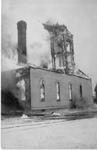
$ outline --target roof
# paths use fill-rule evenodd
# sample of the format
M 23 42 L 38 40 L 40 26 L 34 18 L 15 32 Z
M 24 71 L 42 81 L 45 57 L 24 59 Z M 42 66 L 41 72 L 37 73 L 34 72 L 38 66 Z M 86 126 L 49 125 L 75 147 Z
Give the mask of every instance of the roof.
M 55 70 L 50 68 L 50 69 L 43 68 L 40 66 L 33 65 L 29 63 L 30 64 L 20 64 L 16 66 L 17 67 L 10 70 L 5 70 L 7 71 L 18 70 L 19 69 L 30 68 L 44 70 L 50 72 L 58 73 L 61 74 L 65 74 L 65 72 L 64 69 L 57 69 Z M 79 69 L 76 69 L 74 72 L 74 74 L 67 74 L 66 75 L 70 76 L 74 76 L 86 79 L 90 79 L 86 74 Z
M 55 69 L 57 70 L 43 68 L 39 66 L 37 67 L 38 66 L 34 66 L 30 64 L 29 67 L 36 69 L 39 69 L 47 71 L 56 73 L 65 74 L 65 73 L 64 69 Z M 66 74 L 66 75 L 79 77 L 82 78 L 90 80 L 92 78 L 88 78 L 90 77 L 84 73 L 84 72 L 79 69 L 75 71 L 74 70 L 74 74 Z

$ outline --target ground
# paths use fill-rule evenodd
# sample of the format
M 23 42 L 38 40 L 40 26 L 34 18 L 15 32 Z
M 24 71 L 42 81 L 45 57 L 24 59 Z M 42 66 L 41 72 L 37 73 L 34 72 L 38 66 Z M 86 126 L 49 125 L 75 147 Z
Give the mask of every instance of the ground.
M 96 150 L 97 146 L 97 117 L 91 118 L 80 119 L 74 120 L 58 119 L 53 120 L 49 119 L 42 120 L 38 118 L 34 117 L 26 119 L 21 118 L 17 117 L 19 118 L 8 119 L 4 119 L 2 122 L 2 148 L 26 148 L 26 149 L 31 148 L 49 148 L 59 148 L 57 149 L 66 148 L 79 148 L 77 149 L 85 148 L 83 149 L 88 148 L 90 149 L 95 148 Z

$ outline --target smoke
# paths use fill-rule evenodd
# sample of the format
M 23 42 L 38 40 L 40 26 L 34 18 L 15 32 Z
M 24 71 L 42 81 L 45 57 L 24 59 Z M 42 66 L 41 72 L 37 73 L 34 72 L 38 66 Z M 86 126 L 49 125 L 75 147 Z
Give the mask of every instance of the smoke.
M 57 20 L 53 18 L 49 18 L 46 22 L 46 24 L 50 25 L 54 25 L 55 24 L 59 22 Z
M 15 69 L 18 68 L 17 61 L 17 45 L 15 41 L 13 29 L 12 25 L 13 23 L 12 19 L 3 13 L 2 15 L 1 30 L 1 82 L 2 98 L 2 102 L 5 102 L 6 104 L 6 101 L 11 101 L 15 100 L 13 98 L 10 100 L 7 94 L 7 98 L 4 97 L 4 94 L 5 96 L 7 92 L 12 93 L 16 98 L 16 84 Z
M 49 65 L 51 61 L 50 50 L 49 40 L 48 42 L 45 38 L 45 40 L 40 42 L 41 41 L 36 41 L 31 44 L 28 51 L 28 62 L 31 62 L 29 63 L 34 64 L 38 66 L 41 66 L 42 62 L 43 62 Z
M 19 68 L 18 61 L 17 44 L 13 36 L 13 33 L 16 34 L 14 33 L 16 32 L 12 32 L 12 28 L 11 24 L 13 24 L 12 20 L 7 15 L 3 14 L 2 15 L 2 30 L 1 35 L 2 33 L 1 42 L 1 47 L 2 51 L 1 60 L 2 58 L 1 65 L 1 70 L 2 70 L 1 74 L 1 78 L 2 84 L 1 82 L 1 87 L 3 95 L 6 95 L 6 93 L 12 94 L 13 96 L 12 100 L 13 102 L 14 98 L 19 98 L 19 94 L 16 87 L 16 82 L 17 84 L 16 77 L 16 71 L 15 69 Z M 43 40 L 40 36 L 40 38 L 39 38 L 35 41 L 32 40 L 32 43 L 28 44 L 27 49 L 27 59 L 28 63 L 34 64 L 42 67 L 46 64 L 47 67 L 50 62 L 50 48 L 49 41 L 46 39 L 48 38 L 47 33 L 44 32 Z M 2 96 L 2 102 L 9 101 L 7 98 L 5 101 L 5 97 Z M 16 28 L 16 23 L 15 26 Z M 16 30 L 17 32 L 17 27 Z M 40 40 L 41 38 L 42 40 Z
M 42 65 L 45 64 L 49 66 L 51 66 L 51 55 L 50 40 L 50 36 L 47 30 L 45 30 L 43 25 L 42 23 L 44 22 L 39 23 L 39 24 L 35 22 L 36 24 L 35 31 L 33 31 L 32 35 L 33 35 L 32 39 L 32 43 L 29 45 L 28 46 L 28 62 L 29 62 L 36 65 L 40 66 L 44 66 Z M 56 20 L 52 19 L 51 17 L 46 23 L 46 24 L 50 24 L 51 25 L 56 24 Z M 32 28 L 34 28 L 33 26 Z
M 4 14 L 2 14 L 2 24 L 1 29 L 2 27 L 1 34 L 2 34 L 1 39 L 1 51 L 2 49 L 1 57 L 2 61 L 1 62 L 1 67 L 2 75 L 1 73 L 2 83 L 2 90 L 8 90 L 13 92 L 14 93 L 16 83 L 15 70 L 16 69 L 20 66 L 18 64 L 17 43 L 13 35 L 13 33 L 15 34 L 12 24 L 14 23 L 15 24 L 16 32 L 17 30 L 16 26 L 17 27 L 15 22 L 13 22 L 12 18 Z M 35 64 L 35 65 L 43 67 L 44 65 L 49 66 L 49 65 L 51 61 L 50 52 L 50 44 L 48 32 L 43 28 L 42 23 L 41 25 L 41 34 L 37 35 L 38 39 L 37 37 L 36 40 L 33 40 L 32 38 L 32 42 L 28 43 L 27 50 L 27 59 L 28 63 Z M 28 37 L 26 38 L 29 38 L 29 34 Z
M 17 55 L 11 58 L 11 55 L 10 58 L 2 54 L 1 61 L 1 70 L 3 71 L 7 71 L 18 68 L 19 66 L 15 63 L 17 63 Z
M 2 58 L 1 65 L 1 70 L 3 71 L 13 69 L 15 66 L 16 68 L 17 58 L 17 45 L 13 39 L 15 38 L 13 38 L 12 29 L 12 25 L 11 27 L 12 22 L 11 17 L 10 19 L 7 15 L 3 14 L 2 15 L 1 30 L 1 60 Z
M 29 28 L 31 28 L 27 22 L 27 61 L 33 65 L 33 64 L 37 66 L 37 65 L 40 66 L 42 61 L 49 64 L 51 60 L 50 51 L 50 45 L 49 36 L 48 32 L 44 29 L 42 24 L 35 22 L 36 24 L 37 29 L 35 27 L 35 31 L 34 31 L 34 27 L 32 27 L 33 29 L 31 34 L 29 34 Z M 1 41 L 2 47 L 1 45 L 2 53 L 2 72 L 4 69 L 4 71 L 9 69 L 9 70 L 15 67 L 16 68 L 17 63 L 18 65 L 18 59 L 17 61 L 18 56 L 17 51 L 17 42 L 14 35 L 12 34 L 16 34 L 16 36 L 17 37 L 17 29 L 16 22 L 10 17 L 4 14 L 2 14 L 2 28 L 1 35 L 2 33 Z M 15 33 L 14 29 L 14 28 L 15 27 L 16 33 Z M 28 42 L 30 38 L 31 41 L 30 42 Z M 14 26 L 13 26 L 13 22 L 15 26 Z M 31 40 L 31 36 L 32 36 L 32 40 Z M 38 31 L 36 32 L 35 32 L 36 30 Z
M 12 71 L 5 71 L 1 72 L 1 80 L 2 82 L 1 86 L 2 90 L 6 91 L 7 90 L 12 91 L 15 87 L 15 81 L 16 83 L 15 75 L 15 71 L 11 70 Z

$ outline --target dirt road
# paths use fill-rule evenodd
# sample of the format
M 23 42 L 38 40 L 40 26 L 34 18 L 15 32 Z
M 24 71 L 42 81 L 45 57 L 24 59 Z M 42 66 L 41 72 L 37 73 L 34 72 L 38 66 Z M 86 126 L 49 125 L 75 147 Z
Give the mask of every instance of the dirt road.
M 35 118 L 33 119 L 27 119 L 25 120 L 19 119 L 17 122 L 15 118 L 10 124 L 10 121 L 6 120 L 2 124 L 2 147 L 5 148 L 28 148 L 52 148 L 93 148 L 97 148 L 97 118 L 92 118 L 77 120 L 66 121 L 65 119 L 61 120 L 46 120 L 40 121 L 42 120 L 36 120 Z

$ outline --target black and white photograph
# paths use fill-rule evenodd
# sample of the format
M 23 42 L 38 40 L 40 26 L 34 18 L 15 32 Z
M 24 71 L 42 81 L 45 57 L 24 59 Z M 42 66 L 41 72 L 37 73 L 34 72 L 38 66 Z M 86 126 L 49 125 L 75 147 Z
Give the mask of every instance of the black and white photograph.
M 1 0 L 1 148 L 4 149 L 97 149 L 97 0 Z

